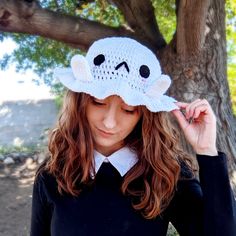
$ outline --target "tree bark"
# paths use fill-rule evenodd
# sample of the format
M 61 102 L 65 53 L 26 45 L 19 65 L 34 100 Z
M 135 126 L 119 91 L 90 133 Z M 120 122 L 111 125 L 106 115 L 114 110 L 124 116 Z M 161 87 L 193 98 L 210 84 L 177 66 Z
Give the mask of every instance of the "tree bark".
M 126 20 L 130 27 L 134 30 L 137 35 L 140 35 L 140 38 L 142 38 L 146 39 L 148 45 L 157 50 L 166 46 L 166 43 L 160 31 L 155 17 L 154 10 L 154 9 L 150 0 L 143 1 L 137 0 L 112 0 L 112 3 L 116 4 L 117 7 L 121 10 L 124 15 Z
M 87 20 L 77 17 L 66 15 L 41 8 L 36 1 L 29 2 L 22 0 L 21 1 L 15 0 L 0 0 L 0 31 L 9 32 L 28 33 L 26 34 L 37 35 L 56 40 L 61 41 L 73 47 L 82 49 L 83 50 L 87 50 L 90 45 L 96 40 L 100 38 L 116 35 L 118 35 L 134 37 L 133 32 L 123 27 L 116 28 L 107 26 L 97 22 Z
M 193 0 L 189 1 L 185 0 L 178 1 L 177 22 L 177 43 L 176 48 L 177 54 L 181 59 L 185 60 L 192 56 L 198 56 L 198 53 L 200 53 L 204 44 L 205 36 L 205 32 L 206 18 L 210 1 L 211 0 Z
M 212 106 L 217 118 L 217 145 L 218 149 L 226 153 L 228 157 L 228 165 L 231 176 L 232 185 L 236 194 L 236 121 L 232 111 L 232 104 L 230 99 L 229 88 L 227 81 L 226 64 L 227 59 L 226 52 L 225 12 L 224 0 L 212 1 L 207 10 L 207 14 L 205 18 L 205 22 L 203 22 L 201 15 L 197 16 L 193 7 L 189 6 L 192 11 L 187 14 L 177 17 L 183 21 L 187 22 L 190 15 L 201 20 L 201 24 L 205 27 L 194 26 L 179 30 L 185 35 L 179 36 L 178 27 L 174 38 L 168 46 L 159 53 L 162 65 L 166 73 L 171 75 L 173 80 L 173 84 L 169 91 L 170 95 L 174 96 L 178 101 L 191 101 L 197 98 L 206 98 Z M 182 42 L 183 38 L 189 37 L 187 35 L 194 35 L 201 43 L 191 40 L 192 36 L 189 39 Z M 188 152 L 192 152 L 191 148 L 183 139 L 183 145 Z M 177 13 L 182 15 L 183 9 L 179 9 Z M 194 1 L 188 1 L 188 4 L 192 3 L 195 4 Z M 183 4 L 179 4 L 179 8 L 183 7 Z M 190 45 L 194 45 L 193 51 Z

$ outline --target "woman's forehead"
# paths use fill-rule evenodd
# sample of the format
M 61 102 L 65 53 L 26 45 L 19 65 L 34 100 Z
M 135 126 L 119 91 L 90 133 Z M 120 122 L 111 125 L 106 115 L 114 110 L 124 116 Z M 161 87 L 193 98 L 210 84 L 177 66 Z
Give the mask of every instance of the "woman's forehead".
M 107 97 L 106 97 L 102 99 L 101 99 L 94 97 L 92 98 L 99 100 L 110 102 L 116 102 L 122 104 L 124 104 L 128 106 L 134 107 L 134 106 L 126 104 L 125 102 L 120 96 L 116 95 L 111 95 Z

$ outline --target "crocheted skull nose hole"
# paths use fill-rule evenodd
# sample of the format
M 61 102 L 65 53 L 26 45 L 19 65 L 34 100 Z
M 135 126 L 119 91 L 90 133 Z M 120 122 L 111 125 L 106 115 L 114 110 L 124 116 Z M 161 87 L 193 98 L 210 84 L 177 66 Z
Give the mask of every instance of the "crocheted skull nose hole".
M 122 66 L 124 65 L 128 73 L 129 73 L 129 68 L 126 62 L 124 61 L 120 63 L 115 67 L 115 70 L 117 70 Z

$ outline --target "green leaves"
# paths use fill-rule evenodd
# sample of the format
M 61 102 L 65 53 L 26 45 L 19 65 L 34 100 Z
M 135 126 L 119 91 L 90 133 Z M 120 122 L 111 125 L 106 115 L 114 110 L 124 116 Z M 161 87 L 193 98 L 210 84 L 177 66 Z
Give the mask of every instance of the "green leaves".
M 81 8 L 76 10 L 76 15 L 81 17 L 84 18 L 100 22 L 106 25 L 117 27 L 120 25 L 124 24 L 124 18 L 121 12 L 114 5 L 110 4 L 105 0 L 95 0 L 94 2 L 82 5 L 82 7 Z
M 168 44 L 169 41 L 170 42 L 176 29 L 176 24 L 175 5 L 175 1 L 173 0 L 152 0 L 153 6 L 155 10 L 155 13 L 160 30 L 164 37 Z
M 227 74 L 230 90 L 231 98 L 233 106 L 233 111 L 236 116 L 236 1 L 234 0 L 227 0 L 226 3 L 226 28 L 227 48 L 227 61 L 228 65 L 227 68 Z
M 233 107 L 233 111 L 236 116 L 236 64 L 230 64 L 229 66 L 228 64 L 227 72 L 229 85 L 230 89 L 231 99 Z

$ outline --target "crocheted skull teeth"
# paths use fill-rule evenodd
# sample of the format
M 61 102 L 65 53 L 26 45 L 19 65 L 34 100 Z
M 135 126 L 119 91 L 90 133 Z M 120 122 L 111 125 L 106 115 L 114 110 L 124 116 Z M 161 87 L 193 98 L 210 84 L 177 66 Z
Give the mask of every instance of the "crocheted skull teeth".
M 69 89 L 76 92 L 84 92 L 100 99 L 102 99 L 111 95 L 118 95 L 129 105 L 145 105 L 151 112 L 168 111 L 179 108 L 173 103 L 177 101 L 169 96 L 164 95 L 171 83 L 169 76 L 162 74 L 159 62 L 151 50 L 138 42 L 132 39 L 124 37 L 111 37 L 95 41 L 88 50 L 86 57 L 79 55 L 74 56 L 71 60 L 71 69 L 56 69 L 54 72 L 54 77 L 58 79 Z

